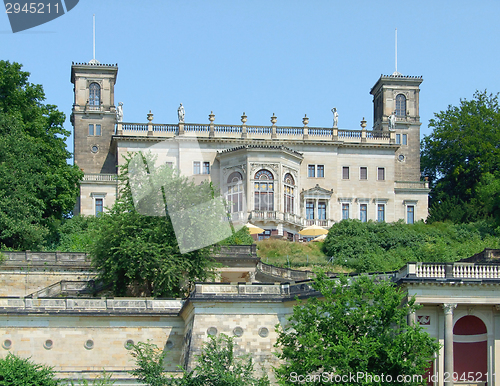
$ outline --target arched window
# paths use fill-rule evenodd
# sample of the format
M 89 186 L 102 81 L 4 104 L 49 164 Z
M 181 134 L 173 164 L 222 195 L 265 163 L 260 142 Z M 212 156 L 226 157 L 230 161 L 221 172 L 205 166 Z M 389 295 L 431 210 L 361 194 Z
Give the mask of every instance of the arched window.
M 290 173 L 286 173 L 284 177 L 284 211 L 287 213 L 294 213 L 294 185 L 295 185 L 293 177 Z
M 396 116 L 405 117 L 406 115 L 406 97 L 402 94 L 398 94 L 396 97 Z
M 89 106 L 99 107 L 100 105 L 100 96 L 101 98 L 100 91 L 100 86 L 98 83 L 94 82 L 90 84 L 89 89 Z
M 267 170 L 263 169 L 255 173 L 254 192 L 254 210 L 259 211 L 274 211 L 274 179 L 272 173 Z
M 229 212 L 232 213 L 239 212 L 243 211 L 243 179 L 241 173 L 237 172 L 232 172 L 229 176 L 227 180 L 227 192 L 226 199 L 228 203 Z

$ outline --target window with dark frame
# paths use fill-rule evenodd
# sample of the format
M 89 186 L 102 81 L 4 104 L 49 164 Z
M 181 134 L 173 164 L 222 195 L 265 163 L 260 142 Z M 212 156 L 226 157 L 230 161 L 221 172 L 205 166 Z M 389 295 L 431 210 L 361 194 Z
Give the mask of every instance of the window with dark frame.
M 407 116 L 406 115 L 406 97 L 402 94 L 398 94 L 396 97 L 396 116 L 403 117 Z
M 401 144 L 401 134 L 396 134 L 396 144 Z
M 210 163 L 208 162 L 203 162 L 203 174 L 210 174 Z
M 342 179 L 344 179 L 348 180 L 349 178 L 349 167 L 343 167 L 342 170 Z
M 347 203 L 343 203 L 342 206 L 342 220 L 345 220 L 349 219 L 349 204 Z
M 95 127 L 96 128 L 95 133 L 96 136 L 101 136 L 101 126 L 100 124 L 96 124 Z
M 94 136 L 94 124 L 89 124 L 89 128 L 88 135 L 90 136 Z
M 315 177 L 315 165 L 308 165 L 308 177 Z
M 100 93 L 101 89 L 99 84 L 95 82 L 94 82 L 89 85 L 89 106 L 97 107 L 100 106 Z
M 294 213 L 294 181 L 293 177 L 290 173 L 286 173 L 284 177 L 284 205 L 285 213 Z
M 377 179 L 380 180 L 385 180 L 385 168 L 381 167 L 380 167 L 378 169 L 377 175 Z
M 414 205 L 408 205 L 407 208 L 407 224 L 414 224 Z
M 322 201 L 321 201 L 319 202 L 318 203 L 318 219 L 321 220 L 326 220 L 326 202 Z
M 95 201 L 95 215 L 98 216 L 102 213 L 103 213 L 103 198 L 96 198 Z
M 407 145 L 407 134 L 403 134 L 402 137 L 402 143 L 403 145 Z
M 314 201 L 310 200 L 306 201 L 306 218 L 307 220 L 311 220 L 314 219 Z
M 227 182 L 228 185 L 226 199 L 228 202 L 229 212 L 232 213 L 241 212 L 243 209 L 243 178 L 240 172 L 234 172 L 229 175 Z
M 360 167 L 360 179 L 363 180 L 367 180 L 367 167 Z
M 377 221 L 380 222 L 384 222 L 385 220 L 385 204 L 378 204 L 377 207 Z
M 317 165 L 317 177 L 320 178 L 324 178 L 324 165 Z
M 254 192 L 254 210 L 259 211 L 274 211 L 274 184 L 273 177 L 272 173 L 267 170 L 263 169 L 255 173 Z

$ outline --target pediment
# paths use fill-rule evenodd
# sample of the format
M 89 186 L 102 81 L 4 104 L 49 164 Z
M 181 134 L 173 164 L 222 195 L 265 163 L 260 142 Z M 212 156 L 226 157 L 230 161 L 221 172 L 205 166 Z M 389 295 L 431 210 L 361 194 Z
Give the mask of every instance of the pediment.
M 319 186 L 319 184 L 316 184 L 316 186 L 307 190 L 303 190 L 301 193 L 302 194 L 304 198 L 321 198 L 325 199 L 325 198 L 329 199 L 333 193 L 333 189 L 331 190 L 326 189 Z

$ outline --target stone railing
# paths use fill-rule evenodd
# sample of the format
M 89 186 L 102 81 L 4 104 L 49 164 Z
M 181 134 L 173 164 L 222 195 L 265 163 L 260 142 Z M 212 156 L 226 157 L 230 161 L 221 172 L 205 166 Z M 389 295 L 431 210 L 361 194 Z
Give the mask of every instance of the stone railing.
M 429 189 L 429 185 L 428 181 L 395 181 L 395 190 L 427 190 Z
M 456 262 L 454 263 L 408 263 L 397 275 L 398 279 L 405 278 L 440 279 L 500 279 L 500 265 L 496 264 L 486 264 L 466 263 Z
M 252 221 L 266 221 L 273 220 L 283 222 L 287 222 L 302 227 L 314 225 L 321 226 L 327 228 L 331 227 L 334 223 L 334 220 L 328 219 L 305 219 L 297 214 L 278 212 L 280 211 L 258 211 L 254 210 L 250 212 Z
M 42 263 L 83 264 L 90 264 L 91 259 L 86 253 L 72 252 L 34 252 L 28 251 L 20 252 L 6 251 L 1 253 L 7 258 L 4 264 L 13 263 Z
M 117 174 L 85 174 L 82 180 L 82 181 L 101 182 L 108 182 L 117 181 Z
M 228 125 L 226 124 L 196 124 L 190 123 L 168 124 L 138 123 L 122 123 L 120 122 L 116 124 L 116 134 L 122 136 L 142 136 L 165 137 L 172 137 L 180 135 L 202 137 L 234 138 L 288 140 L 340 141 L 341 142 L 356 143 L 395 144 L 395 136 L 393 132 L 378 132 L 363 130 L 351 130 L 332 128 L 276 126 Z
M 278 284 L 262 283 L 199 283 L 195 285 L 195 289 L 190 293 L 190 299 L 205 298 L 216 299 L 220 297 L 247 298 L 257 298 L 261 299 L 272 298 L 292 298 L 296 295 L 301 295 L 308 296 L 318 294 L 312 287 L 310 282 L 296 283 L 293 282 L 289 283 L 287 282 Z
M 274 279 L 283 279 L 289 281 L 298 281 L 311 279 L 315 277 L 315 274 L 311 271 L 307 271 L 295 270 L 286 268 L 278 267 L 260 262 L 257 265 L 257 270 L 261 273 Z
M 33 298 L 0 298 L 0 308 L 24 310 L 28 311 L 45 310 L 63 311 L 63 310 L 79 312 L 86 311 L 92 312 L 97 311 L 124 312 L 128 311 L 147 312 L 164 312 L 169 311 L 174 312 L 178 312 L 184 303 L 183 299 L 152 299 L 130 298 L 132 299 L 120 298 L 109 299 L 103 298 L 99 299 L 79 298 L 72 299 L 68 298 L 55 299 Z

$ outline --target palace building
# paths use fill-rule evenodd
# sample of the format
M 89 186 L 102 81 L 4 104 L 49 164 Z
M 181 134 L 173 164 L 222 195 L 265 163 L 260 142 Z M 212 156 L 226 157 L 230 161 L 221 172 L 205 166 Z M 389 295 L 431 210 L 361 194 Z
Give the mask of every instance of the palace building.
M 118 66 L 94 63 L 73 63 L 71 70 L 71 81 L 74 85 L 74 101 L 71 118 L 74 129 L 74 162 L 85 172 L 75 213 L 94 215 L 113 205 L 117 194 L 117 166 L 124 163 L 123 156 L 130 152 L 150 151 L 156 155 L 158 163 L 166 163 L 197 182 L 208 180 L 220 187 L 234 220 L 249 221 L 266 230 L 260 237 L 275 235 L 295 239 L 302 228 L 313 224 L 329 228 L 333 223 L 346 219 L 355 219 L 393 222 L 401 219 L 408 223 L 427 218 L 428 211 L 428 183 L 420 178 L 420 135 L 419 96 L 421 77 L 403 76 L 398 73 L 380 77 L 371 90 L 374 104 L 374 128 L 368 131 L 364 118 L 359 130 L 339 129 L 336 125 L 327 128 L 309 127 L 307 117 L 303 118 L 301 126 L 293 127 L 276 126 L 277 117 L 271 117 L 271 126 L 247 126 L 244 112 L 238 124 L 215 124 L 215 115 L 211 113 L 207 124 L 185 123 L 179 114 L 179 123 L 167 124 L 153 123 L 153 114 L 149 114 L 147 123 L 123 123 L 115 105 L 115 88 Z

